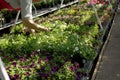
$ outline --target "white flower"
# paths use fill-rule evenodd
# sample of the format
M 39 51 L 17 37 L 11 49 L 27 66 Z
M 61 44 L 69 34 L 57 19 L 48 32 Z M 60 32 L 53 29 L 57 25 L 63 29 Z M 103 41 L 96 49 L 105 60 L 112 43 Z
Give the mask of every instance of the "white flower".
M 46 38 L 49 38 L 47 35 Z
M 40 44 L 42 42 L 39 41 L 36 43 Z
M 51 48 L 51 46 L 47 46 L 50 48 Z
M 77 47 L 76 46 L 74 50 L 77 51 L 80 49 Z
M 53 24 L 53 26 L 56 26 L 56 24 Z
M 87 38 L 85 40 L 86 43 L 90 41 L 89 40 L 91 39 Z
M 69 47 L 67 47 L 67 50 L 69 50 Z
M 60 29 L 64 29 L 68 26 L 65 25 L 62 25 L 61 24 Z
M 80 44 L 81 45 L 83 45 L 82 41 Z
M 55 21 L 55 24 L 58 24 L 58 21 Z

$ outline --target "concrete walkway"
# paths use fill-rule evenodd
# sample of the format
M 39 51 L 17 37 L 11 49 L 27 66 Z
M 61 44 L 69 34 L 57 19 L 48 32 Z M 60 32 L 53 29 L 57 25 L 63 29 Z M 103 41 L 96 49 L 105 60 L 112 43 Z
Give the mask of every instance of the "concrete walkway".
M 98 64 L 100 65 L 96 67 L 92 80 L 120 80 L 120 6 L 119 4 L 118 8 L 115 18 L 114 22 L 113 20 L 112 28 L 110 32 L 110 35 L 107 43 L 105 48 L 103 52 L 103 54 L 101 60 L 96 64 Z

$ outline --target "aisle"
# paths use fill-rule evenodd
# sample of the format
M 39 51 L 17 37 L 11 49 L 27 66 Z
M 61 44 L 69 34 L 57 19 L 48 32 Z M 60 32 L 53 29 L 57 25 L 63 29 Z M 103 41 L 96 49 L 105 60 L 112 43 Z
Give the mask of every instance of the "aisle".
M 119 5 L 117 13 L 115 17 L 115 21 L 114 19 L 113 23 L 109 39 L 108 38 L 108 42 L 103 53 L 103 54 L 100 64 L 98 61 L 99 66 L 96 68 L 99 68 L 95 70 L 92 80 L 120 80 L 120 5 Z

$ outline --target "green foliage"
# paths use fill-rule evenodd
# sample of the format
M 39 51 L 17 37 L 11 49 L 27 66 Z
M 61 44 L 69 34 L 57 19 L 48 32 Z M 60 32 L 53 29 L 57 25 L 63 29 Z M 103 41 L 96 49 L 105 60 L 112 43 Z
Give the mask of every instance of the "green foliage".
M 85 6 L 84 7 L 79 5 L 75 5 L 70 7 L 59 10 L 51 14 L 46 17 L 40 18 L 41 22 L 40 23 L 41 25 L 51 29 L 51 31 L 49 32 L 42 32 L 42 31 L 37 33 L 28 35 L 24 34 L 21 30 L 24 26 L 23 24 L 20 24 L 15 27 L 11 27 L 11 34 L 6 34 L 0 37 L 0 50 L 5 51 L 2 53 L 1 51 L 0 53 L 6 65 L 7 70 L 12 80 L 13 79 L 17 79 L 36 80 L 46 80 L 44 79 L 51 80 L 75 80 L 77 76 L 79 78 L 84 75 L 82 74 L 84 73 L 77 75 L 81 72 L 80 70 L 80 66 L 81 64 L 76 61 L 72 62 L 72 58 L 76 55 L 83 59 L 90 60 L 94 59 L 95 56 L 97 52 L 97 50 L 100 46 L 100 40 L 97 39 L 102 35 L 102 31 L 99 28 L 97 21 L 94 15 L 94 11 L 93 11 Z
M 54 76 L 56 79 L 61 80 L 71 80 L 69 79 L 75 80 L 75 73 L 71 71 L 70 66 L 74 66 L 70 63 L 72 62 L 66 62 L 63 67 L 64 68 L 62 68 L 57 72 L 56 73 Z M 54 78 L 53 77 L 53 79 L 54 79 Z
M 49 22 L 49 16 L 47 20 L 41 23 L 42 25 L 52 29 L 52 31 L 51 32 L 43 33 L 45 32 L 36 33 L 35 35 L 31 35 L 33 34 L 27 36 L 23 34 L 19 34 L 17 33 L 21 33 L 21 29 L 23 28 L 23 24 L 20 24 L 15 27 L 14 26 L 11 30 L 12 35 L 9 35 L 9 37 L 5 37 L 1 39 L 1 45 L 0 47 L 1 49 L 6 51 L 6 53 L 11 53 L 11 54 L 15 53 L 19 54 L 24 53 L 24 54 L 28 53 L 32 53 L 31 52 L 39 49 L 44 50 L 48 52 L 55 52 L 59 53 L 60 52 L 64 53 L 68 53 L 72 56 L 77 53 L 77 54 L 82 56 L 83 57 L 87 59 L 92 59 L 92 57 L 94 57 L 96 49 L 95 48 L 93 45 L 94 42 L 97 42 L 97 39 L 95 38 L 98 33 L 98 26 L 97 24 L 93 24 L 88 26 L 87 24 L 83 24 L 83 23 L 89 19 L 91 19 L 91 17 L 90 17 L 93 12 L 92 12 L 89 14 L 87 13 L 91 11 L 86 12 L 86 9 L 85 12 L 80 13 L 77 8 L 79 8 L 79 5 L 78 7 L 74 6 L 72 6 L 72 9 L 68 8 L 69 10 L 65 10 L 68 9 L 66 8 L 60 11 L 56 12 L 55 11 L 55 15 L 58 15 L 58 17 L 61 13 L 69 16 L 70 15 L 82 15 L 81 17 L 77 17 L 78 19 L 77 23 L 74 19 L 74 21 L 69 21 L 72 20 L 73 20 L 74 17 L 63 19 L 63 21 L 56 19 L 53 17 L 52 17 Z M 78 23 L 82 23 L 81 25 L 77 25 L 78 21 L 80 22 Z M 66 19 L 68 19 L 69 23 L 66 23 Z

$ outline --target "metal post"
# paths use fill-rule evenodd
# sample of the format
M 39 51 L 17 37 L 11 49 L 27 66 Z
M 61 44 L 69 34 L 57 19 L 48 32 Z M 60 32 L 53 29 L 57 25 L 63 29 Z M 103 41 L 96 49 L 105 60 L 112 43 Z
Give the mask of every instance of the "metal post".
M 60 6 L 62 6 L 64 1 L 65 0 L 61 0 L 61 2 Z
M 111 0 L 108 0 L 108 2 L 110 6 L 110 7 L 113 11 L 113 7 L 110 1 Z
M 32 4 L 33 7 L 35 11 L 35 16 L 37 14 L 37 10 L 34 4 Z
M 4 18 L 1 12 L 0 15 L 0 28 L 2 28 L 4 24 Z
M 2 14 L 0 12 L 0 29 L 2 26 Z
M 59 11 L 62 6 L 64 1 L 65 0 L 61 0 L 61 3 L 59 7 L 58 6 Z
M 17 22 L 21 11 L 19 10 L 16 16 L 16 18 L 13 26 L 16 31 L 16 24 Z
M 93 8 L 95 12 L 95 15 L 97 19 L 98 23 L 99 24 L 101 29 L 103 30 L 103 27 L 101 23 L 100 19 L 98 15 L 97 10 L 94 5 L 93 2 L 93 0 L 91 0 L 91 3 Z
M 1 59 L 0 57 L 0 79 L 3 80 L 10 80 L 10 79 L 5 68 Z
M 76 0 L 78 1 L 78 6 L 80 2 L 80 0 Z

